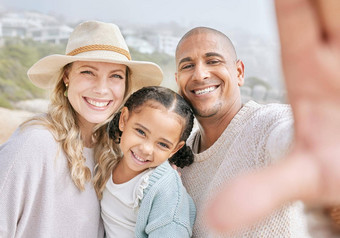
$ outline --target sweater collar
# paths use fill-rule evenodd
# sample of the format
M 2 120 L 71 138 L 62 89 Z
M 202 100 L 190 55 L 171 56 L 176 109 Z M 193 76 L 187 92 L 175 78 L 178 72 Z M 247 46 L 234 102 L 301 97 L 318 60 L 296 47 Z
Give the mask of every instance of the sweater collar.
M 253 114 L 257 109 L 261 107 L 261 105 L 251 100 L 246 103 L 234 117 L 221 135 L 215 143 L 210 147 L 206 150 L 200 153 L 197 153 L 198 149 L 199 142 L 201 138 L 201 134 L 199 128 L 195 130 L 187 141 L 188 146 L 192 148 L 195 159 L 195 163 L 196 162 L 202 161 L 211 157 L 218 151 L 221 149 L 221 146 L 226 147 L 224 146 L 230 147 L 229 146 L 234 140 L 245 125 L 245 122 L 250 119 Z

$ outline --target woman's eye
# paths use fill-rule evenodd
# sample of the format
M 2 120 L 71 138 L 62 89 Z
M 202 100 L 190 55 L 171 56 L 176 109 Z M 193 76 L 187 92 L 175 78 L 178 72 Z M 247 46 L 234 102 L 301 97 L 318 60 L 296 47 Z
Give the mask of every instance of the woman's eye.
M 114 74 L 110 77 L 114 78 L 123 79 L 123 76 L 122 76 L 118 74 Z
M 85 71 L 81 71 L 81 74 L 85 74 L 94 75 L 91 71 L 87 70 L 83 70 Z

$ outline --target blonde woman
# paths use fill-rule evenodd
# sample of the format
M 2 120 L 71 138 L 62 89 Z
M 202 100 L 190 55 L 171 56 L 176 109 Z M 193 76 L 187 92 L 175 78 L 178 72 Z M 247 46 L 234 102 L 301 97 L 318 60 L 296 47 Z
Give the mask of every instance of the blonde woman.
M 118 151 L 108 139 L 106 131 L 107 124 L 129 93 L 143 86 L 154 85 L 159 85 L 162 79 L 162 72 L 158 66 L 150 62 L 132 61 L 125 41 L 117 25 L 93 21 L 89 21 L 78 25 L 70 37 L 67 46 L 65 55 L 50 55 L 40 60 L 29 69 L 28 76 L 35 85 L 42 88 L 52 88 L 50 105 L 47 114 L 37 116 L 24 123 L 0 149 L 0 237 L 104 237 L 104 232 L 100 215 L 100 206 L 92 183 L 93 171 L 96 162 L 94 158 L 99 158 Z

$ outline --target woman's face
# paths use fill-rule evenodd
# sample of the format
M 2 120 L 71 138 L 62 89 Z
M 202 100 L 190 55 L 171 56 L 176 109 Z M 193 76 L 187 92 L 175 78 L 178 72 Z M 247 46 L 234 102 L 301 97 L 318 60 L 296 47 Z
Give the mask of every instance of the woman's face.
M 81 131 L 91 131 L 95 125 L 104 121 L 112 115 L 120 106 L 123 100 L 126 87 L 126 73 L 127 67 L 126 65 L 110 63 L 98 62 L 75 61 L 63 78 L 64 83 L 68 83 L 68 99 L 74 110 L 76 111 L 77 117 Z

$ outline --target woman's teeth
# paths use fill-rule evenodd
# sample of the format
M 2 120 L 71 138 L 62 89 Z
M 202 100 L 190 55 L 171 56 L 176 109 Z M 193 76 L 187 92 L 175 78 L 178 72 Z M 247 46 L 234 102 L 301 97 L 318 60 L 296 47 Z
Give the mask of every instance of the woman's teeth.
M 109 101 L 105 102 L 99 102 L 91 99 L 87 99 L 87 102 L 92 105 L 98 107 L 104 107 L 108 105 L 109 103 Z

